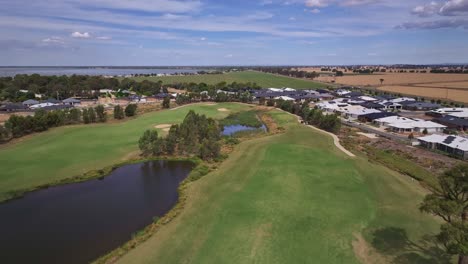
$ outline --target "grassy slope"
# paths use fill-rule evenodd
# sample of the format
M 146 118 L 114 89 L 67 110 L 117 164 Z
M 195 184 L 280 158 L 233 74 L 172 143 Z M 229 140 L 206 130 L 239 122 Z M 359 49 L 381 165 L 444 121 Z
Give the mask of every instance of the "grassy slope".
M 416 244 L 421 236 L 437 230 L 437 223 L 431 218 L 418 212 L 417 207 L 425 192 L 408 177 L 402 176 L 378 165 L 370 164 L 363 158 L 350 159 L 336 149 L 329 137 L 297 124 L 293 117 L 277 111 L 274 116 L 288 131 L 284 134 L 243 142 L 219 169 L 191 185 L 188 191 L 189 200 L 182 214 L 159 231 L 156 235 L 121 259 L 120 263 L 359 263 L 353 252 L 352 243 L 356 234 L 363 233 L 365 238 L 371 242 L 375 230 L 394 228 L 401 230 Z M 384 249 L 394 250 L 393 254 L 399 255 L 403 253 L 402 249 L 395 249 L 391 245 L 379 246 Z M 382 263 L 374 260 L 369 263 Z
M 156 81 L 161 80 L 165 84 L 170 84 L 188 82 L 200 83 L 203 82 L 207 84 L 216 84 L 222 82 L 230 83 L 234 82 L 241 83 L 246 83 L 248 82 L 255 83 L 264 88 L 275 87 L 288 87 L 301 89 L 314 88 L 322 88 L 327 86 L 321 83 L 305 80 L 291 78 L 270 74 L 252 71 L 245 71 L 243 72 L 236 72 L 224 74 L 208 75 L 182 76 L 147 77 L 134 77 L 133 79 L 140 81 L 145 80 Z
M 82 174 L 88 171 L 102 168 L 121 161 L 137 150 L 137 142 L 143 131 L 158 124 L 173 123 L 180 123 L 190 108 L 200 113 L 219 118 L 225 117 L 230 112 L 221 112 L 216 109 L 223 107 L 234 111 L 249 108 L 245 105 L 225 103 L 211 106 L 205 105 L 194 105 L 181 108 L 176 110 L 148 113 L 131 120 L 122 123 L 72 126 L 58 128 L 29 137 L 18 143 L 4 146 L 0 150 L 0 201 L 5 193 L 9 191 L 37 186 L 57 180 Z

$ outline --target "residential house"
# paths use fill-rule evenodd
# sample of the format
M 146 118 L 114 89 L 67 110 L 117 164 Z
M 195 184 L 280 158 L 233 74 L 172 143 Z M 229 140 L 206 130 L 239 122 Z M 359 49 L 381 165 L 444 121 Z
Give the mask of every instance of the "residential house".
M 468 129 L 468 120 L 466 119 L 459 118 L 450 116 L 443 116 L 445 117 L 440 117 L 433 120 L 434 121 L 441 124 L 445 125 L 449 129 L 457 130 L 460 131 L 464 131 Z
M 65 105 L 68 105 L 73 106 L 80 105 L 81 103 L 81 101 L 77 99 L 73 98 L 68 98 L 64 100 L 61 102 Z
M 28 100 L 27 100 L 21 103 L 25 106 L 28 107 L 29 107 L 33 105 L 39 104 L 40 102 L 36 100 L 30 99 Z
M 418 138 L 421 146 L 430 149 L 438 150 L 457 157 L 464 160 L 468 159 L 468 139 L 463 137 L 450 135 L 442 135 L 435 134 L 427 136 Z
M 440 105 L 428 102 L 412 102 L 404 105 L 404 109 L 408 110 L 417 111 L 428 111 L 440 108 Z

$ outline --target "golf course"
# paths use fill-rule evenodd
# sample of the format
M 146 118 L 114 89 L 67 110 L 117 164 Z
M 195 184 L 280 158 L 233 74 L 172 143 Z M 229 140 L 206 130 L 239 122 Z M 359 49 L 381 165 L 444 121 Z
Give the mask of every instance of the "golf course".
M 225 82 L 229 84 L 234 82 L 241 83 L 255 83 L 263 88 L 276 87 L 292 87 L 300 89 L 318 89 L 327 87 L 327 85 L 322 83 L 316 82 L 310 80 L 293 78 L 254 71 L 243 71 L 239 72 L 233 72 L 221 74 L 187 75 L 189 76 L 151 76 L 147 77 L 143 76 L 131 78 L 137 81 L 149 80 L 154 82 L 161 81 L 165 84 L 188 83 L 192 82 L 195 83 L 205 83 L 210 85 L 214 85 L 223 82 Z
M 437 232 L 440 224 L 435 218 L 419 212 L 418 206 L 427 192 L 418 182 L 382 166 L 371 163 L 364 157 L 350 157 L 334 146 L 333 137 L 298 123 L 297 118 L 279 110 L 271 110 L 267 113 L 285 132 L 247 140 L 237 145 L 229 156 L 216 170 L 189 184 L 186 190 L 187 201 L 177 217 L 160 228 L 154 235 L 119 259 L 118 263 L 365 263 L 449 263 L 425 238 Z M 194 104 L 176 109 L 148 113 L 120 123 L 71 126 L 63 127 L 27 137 L 1 147 L 0 200 L 8 198 L 12 191 L 32 189 L 37 186 L 65 179 L 124 161 L 138 154 L 137 140 L 145 130 L 159 125 L 180 123 L 189 110 L 218 119 L 223 118 L 234 112 L 251 110 L 254 106 L 232 103 Z

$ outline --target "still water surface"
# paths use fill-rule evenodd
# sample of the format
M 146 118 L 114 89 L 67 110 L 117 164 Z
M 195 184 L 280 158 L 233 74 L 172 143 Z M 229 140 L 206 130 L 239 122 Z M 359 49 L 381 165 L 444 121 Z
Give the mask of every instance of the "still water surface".
M 128 241 L 134 233 L 151 223 L 154 217 L 161 216 L 168 212 L 178 201 L 178 186 L 187 176 L 193 167 L 192 162 L 180 161 L 150 161 L 142 163 L 126 165 L 117 169 L 103 179 L 48 188 L 27 194 L 25 197 L 0 204 L 0 259 L 2 263 L 66 263 L 70 264 L 87 263 Z

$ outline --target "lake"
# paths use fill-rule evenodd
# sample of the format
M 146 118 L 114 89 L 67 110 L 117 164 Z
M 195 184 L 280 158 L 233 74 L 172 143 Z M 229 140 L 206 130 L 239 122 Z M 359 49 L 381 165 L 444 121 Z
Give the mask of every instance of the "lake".
M 186 73 L 196 73 L 199 69 L 189 68 L 162 68 L 140 67 L 66 67 L 0 67 L 0 77 L 13 77 L 17 74 L 25 74 L 29 75 L 34 74 L 49 76 L 55 75 L 59 76 L 64 75 L 89 75 L 96 76 L 100 75 L 117 76 L 121 76 L 135 74 L 163 74 Z
M 260 127 L 254 127 L 242 125 L 236 124 L 238 125 L 234 125 L 224 126 L 222 133 L 222 135 L 229 136 L 231 136 L 236 133 L 242 131 L 262 130 L 265 131 L 267 130 L 265 125 L 263 125 Z
M 115 170 L 108 176 L 104 178 L 78 183 L 53 187 L 29 193 L 22 198 L 0 204 L 0 258 L 3 263 L 63 263 L 72 264 L 87 263 L 112 250 L 130 240 L 133 234 L 153 222 L 153 218 L 163 216 L 178 202 L 178 186 L 187 176 L 195 165 L 189 161 L 150 161 L 142 163 L 126 165 Z

